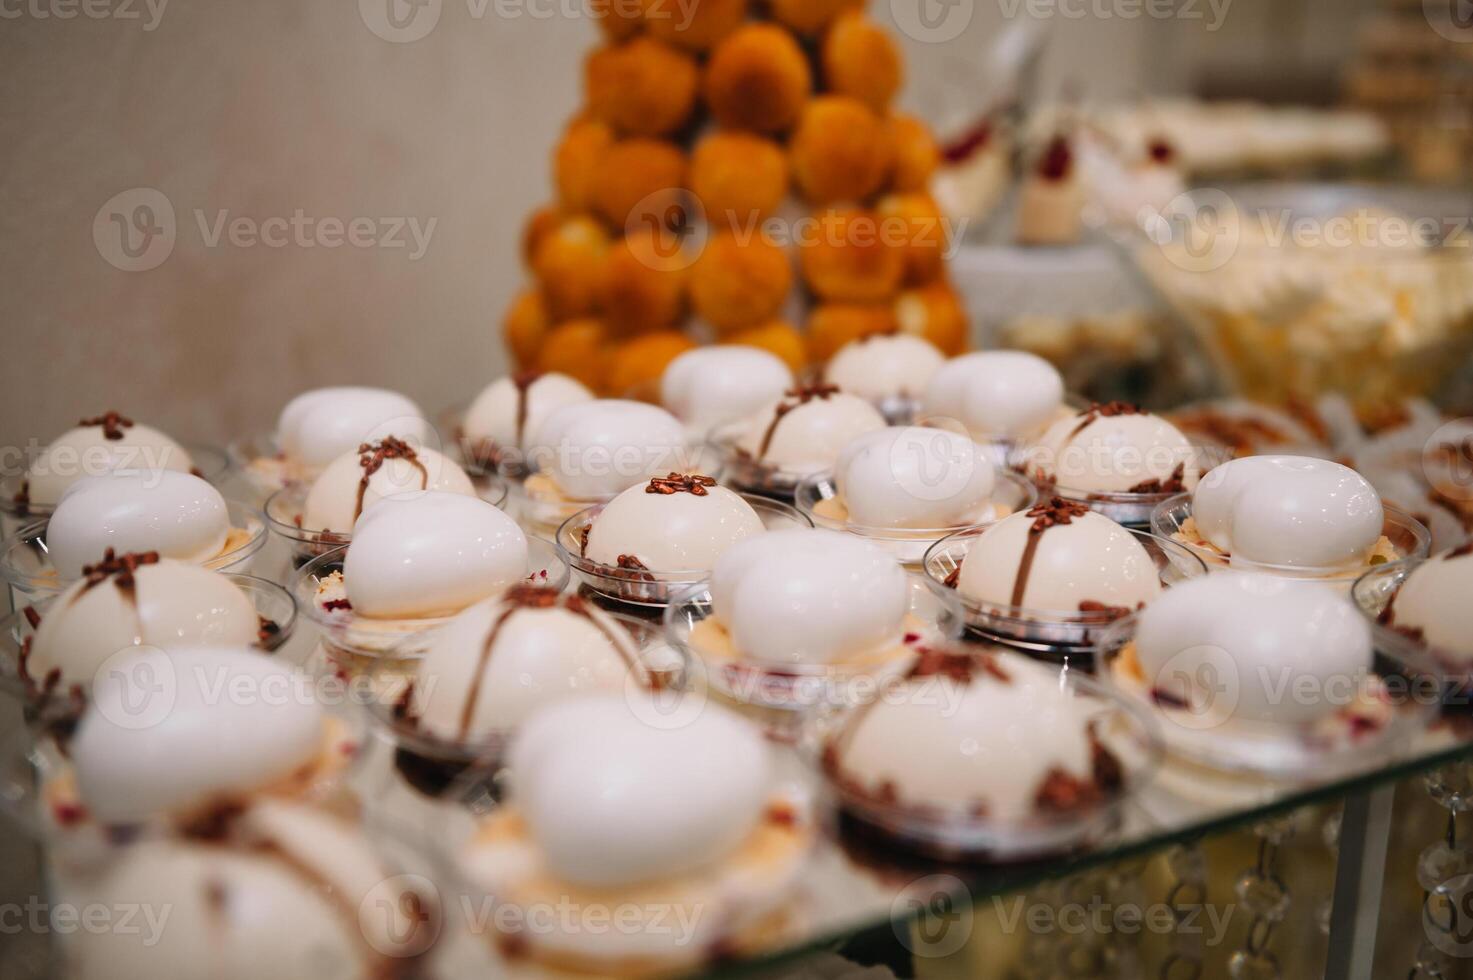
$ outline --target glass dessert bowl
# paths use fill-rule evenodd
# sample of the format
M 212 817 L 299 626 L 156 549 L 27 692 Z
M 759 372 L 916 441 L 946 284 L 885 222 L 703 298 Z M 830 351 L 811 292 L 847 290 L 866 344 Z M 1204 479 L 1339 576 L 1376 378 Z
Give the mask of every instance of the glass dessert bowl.
M 1153 778 L 1161 753 L 1160 738 L 1145 712 L 1078 671 L 1060 669 L 994 646 L 942 646 L 925 650 L 881 697 L 841 710 L 818 715 L 806 726 L 801 747 L 842 812 L 869 834 L 901 848 L 941 860 L 997 863 L 1055 856 L 1098 841 L 1118 825 L 1121 809 Z
M 801 916 L 795 897 L 820 830 L 810 795 L 798 780 L 784 778 L 758 728 L 713 703 L 676 725 L 661 724 L 660 709 L 634 695 L 578 697 L 545 708 L 533 715 L 512 742 L 507 769 L 509 792 L 459 834 L 436 832 L 436 839 L 466 892 L 494 902 L 493 930 L 487 938 L 508 965 L 596 976 L 668 975 L 706 968 L 724 950 L 749 951 L 783 941 Z M 624 928 L 591 931 L 579 925 L 593 917 L 626 923 Z M 557 907 L 571 912 L 549 924 L 538 918 L 536 910 Z M 659 928 L 654 915 L 692 924 L 688 929 Z M 700 914 L 716 907 L 722 915 Z
M 1057 419 L 1035 440 L 1021 451 L 1023 469 L 1045 494 L 1081 502 L 1114 521 L 1129 526 L 1148 526 L 1153 511 L 1162 501 L 1195 487 L 1201 475 L 1229 457 L 1227 449 L 1193 442 L 1168 421 L 1124 402 L 1093 405 Z
M 806 517 L 788 505 L 757 496 L 735 493 L 705 475 L 672 473 L 624 491 L 607 504 L 577 512 L 559 527 L 555 541 L 558 553 L 591 593 L 632 607 L 663 608 L 685 592 L 708 581 L 720 556 L 738 542 L 773 531 L 812 526 Z
M 901 563 L 919 568 L 931 543 L 962 528 L 988 523 L 1030 508 L 1037 500 L 1037 488 L 1019 475 L 995 466 L 990 449 L 974 442 L 968 437 L 932 427 L 893 427 L 862 435 L 844 448 L 834 473 L 809 477 L 797 485 L 795 505 L 814 525 L 863 537 L 886 549 Z
M 392 435 L 417 447 L 436 445 L 437 436 L 417 404 L 397 392 L 376 388 L 347 386 L 315 389 L 296 396 L 282 409 L 274 433 L 243 437 L 229 446 L 230 456 L 260 500 L 293 483 L 312 482 L 331 462 L 363 445 Z
M 947 591 L 905 571 L 886 551 L 866 540 L 825 530 L 796 529 L 755 537 L 732 548 L 717 564 L 709 582 L 679 597 L 665 612 L 666 635 L 671 644 L 687 652 L 712 689 L 742 705 L 788 713 L 789 717 L 772 719 L 778 732 L 798 714 L 815 708 L 852 703 L 907 668 L 922 645 L 952 639 L 961 631 L 960 609 Z
M 436 490 L 382 500 L 359 519 L 350 545 L 327 552 L 301 566 L 293 579 L 292 593 L 304 615 L 320 628 L 320 646 L 328 668 L 353 676 L 397 665 L 407 671 L 424 646 L 409 641 L 412 636 L 427 641 L 432 631 L 466 608 L 522 582 L 562 589 L 568 581 L 568 569 L 547 543 L 525 535 L 503 512 L 480 499 Z
M 365 509 L 391 495 L 429 490 L 475 496 L 503 510 L 510 492 L 505 481 L 494 475 L 469 476 L 459 465 L 435 450 L 416 448 L 396 438 L 390 437 L 365 445 L 333 462 L 308 486 L 299 483 L 287 486 L 268 497 L 263 508 L 269 529 L 288 543 L 295 567 L 350 542 L 352 528 Z
M 1157 535 L 1187 547 L 1211 568 L 1226 568 L 1329 583 L 1348 591 L 1354 580 L 1374 565 L 1427 556 L 1431 534 L 1417 521 L 1384 502 L 1366 478 L 1341 464 L 1305 456 L 1256 456 L 1229 461 L 1207 474 L 1193 493 L 1174 496 L 1157 505 L 1150 524 Z
M 170 471 L 120 472 L 79 480 L 67 490 L 51 517 L 24 526 L 0 544 L 0 577 L 25 596 L 53 595 L 87 574 L 89 568 L 117 553 L 151 553 L 218 571 L 245 572 L 266 541 L 266 527 L 258 512 L 224 498 L 208 483 L 192 475 Z
M 724 480 L 739 490 L 791 501 L 797 485 L 805 478 L 833 468 L 844 446 L 860 435 L 886 427 L 884 417 L 865 399 L 843 392 L 833 384 L 818 383 L 798 386 L 746 418 L 712 429 L 708 441 L 720 464 Z
M 959 531 L 935 543 L 925 554 L 924 571 L 933 582 L 955 590 L 969 629 L 1000 642 L 1030 650 L 1065 655 L 1087 651 L 1109 624 L 1134 612 L 1169 587 L 1206 574 L 1206 564 L 1183 545 L 1138 529 L 1123 527 L 1079 503 L 1051 497 L 1028 510 L 989 525 Z
M 1182 585 L 1105 630 L 1096 651 L 1100 677 L 1119 693 L 1157 717 L 1169 755 L 1185 774 L 1198 770 L 1297 783 L 1331 779 L 1374 764 L 1389 750 L 1425 727 L 1436 708 L 1438 693 L 1383 668 L 1375 659 L 1369 626 L 1342 592 L 1323 584 L 1247 573 L 1210 576 Z
M 1370 621 L 1376 649 L 1424 676 L 1446 681 L 1457 691 L 1465 695 L 1473 688 L 1473 604 L 1473 542 L 1424 560 L 1416 559 L 1383 564 L 1367 571 L 1352 585 L 1351 599 Z
M 369 715 L 396 746 L 395 769 L 413 788 L 429 796 L 440 796 L 472 768 L 499 765 L 517 729 L 538 710 L 569 698 L 599 693 L 620 695 L 627 690 L 650 694 L 685 691 L 688 680 L 688 660 L 664 642 L 661 629 L 645 620 L 606 611 L 581 598 L 544 585 L 520 585 L 462 611 L 426 636 L 407 639 L 411 652 L 397 659 L 414 661 L 412 675 L 393 667 L 377 677 Z

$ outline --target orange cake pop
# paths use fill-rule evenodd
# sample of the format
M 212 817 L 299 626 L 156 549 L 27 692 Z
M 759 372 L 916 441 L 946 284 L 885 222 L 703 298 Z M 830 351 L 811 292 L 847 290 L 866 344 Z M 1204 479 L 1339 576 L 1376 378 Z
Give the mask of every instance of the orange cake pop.
M 574 216 L 564 220 L 541 240 L 533 257 L 533 269 L 540 282 L 550 318 L 555 322 L 589 315 L 595 310 L 596 288 L 609 247 L 609 236 L 598 222 L 588 216 Z
M 922 337 L 949 356 L 954 356 L 968 349 L 968 319 L 959 296 L 949 284 L 942 280 L 929 285 L 904 291 L 894 303 L 895 317 L 901 332 Z
M 585 62 L 584 79 L 586 100 L 592 114 L 625 134 L 637 136 L 659 136 L 671 133 L 685 124 L 695 104 L 698 84 L 698 69 L 692 57 L 676 48 L 642 35 L 622 44 L 605 46 L 590 53 Z
M 775 320 L 759 326 L 747 328 L 730 334 L 723 338 L 723 342 L 751 346 L 764 350 L 777 356 L 796 374 L 800 373 L 808 362 L 806 343 L 802 334 L 787 321 Z
M 567 128 L 554 153 L 555 179 L 561 205 L 571 210 L 589 210 L 593 203 L 592 190 L 604 156 L 615 140 L 611 126 L 601 120 L 585 117 L 573 121 Z
M 634 229 L 624 238 L 614 243 L 604 264 L 597 294 L 598 305 L 611 332 L 618 335 L 631 335 L 659 330 L 676 322 L 683 315 L 685 267 L 678 257 L 665 254 L 664 237 L 652 232 Z
M 841 14 L 853 10 L 863 10 L 867 0 L 769 0 L 772 17 L 795 32 L 806 35 L 817 35 Z
M 838 16 L 825 35 L 822 48 L 822 62 L 826 87 L 832 93 L 850 96 L 860 100 L 877 112 L 884 113 L 903 82 L 903 62 L 899 48 L 888 33 L 858 11 Z
M 595 390 L 602 390 L 607 371 L 608 341 L 606 326 L 597 319 L 570 320 L 553 328 L 548 334 L 536 362 L 539 371 L 565 373 Z
M 907 285 L 923 285 L 934 281 L 944 275 L 946 253 L 949 245 L 948 228 L 938 206 L 929 194 L 922 193 L 888 194 L 878 202 L 876 209 L 888 238 L 895 241 L 904 261 L 904 280 Z
M 722 231 L 712 235 L 690 273 L 690 289 L 693 305 L 701 316 L 720 330 L 734 330 L 755 325 L 774 318 L 791 289 L 793 275 L 787 254 L 782 248 L 760 234 L 740 237 L 729 231 Z
M 811 100 L 804 109 L 790 147 L 794 179 L 806 199 L 815 204 L 862 201 L 882 188 L 894 164 L 894 148 L 884 121 L 859 100 L 841 96 L 822 96 Z
M 588 8 L 591 15 L 598 23 L 605 36 L 615 41 L 625 40 L 637 34 L 643 27 L 643 12 L 641 0 L 588 0 Z
M 693 51 L 706 51 L 739 27 L 746 18 L 748 0 L 646 0 L 642 0 L 645 28 L 651 35 L 663 41 Z
M 754 223 L 775 210 L 786 196 L 788 184 L 788 166 L 785 154 L 775 142 L 755 135 L 738 132 L 717 132 L 703 138 L 692 153 L 689 172 L 689 187 L 701 203 L 708 221 L 717 227 L 753 227 Z
M 887 122 L 895 150 L 895 165 L 891 181 L 892 190 L 899 192 L 925 191 L 940 162 L 940 150 L 934 136 L 926 125 L 914 116 L 895 114 Z
M 529 214 L 525 221 L 522 236 L 522 259 L 528 269 L 532 269 L 535 255 L 542 241 L 561 224 L 565 216 L 556 208 L 550 205 L 541 207 Z
M 754 23 L 741 27 L 715 47 L 707 67 L 704 83 L 705 100 L 712 115 L 723 127 L 767 133 L 785 132 L 796 123 L 812 90 L 811 72 L 807 58 L 789 33 L 771 24 Z
M 658 401 L 658 383 L 666 367 L 679 355 L 698 346 L 688 337 L 676 330 L 661 330 L 618 343 L 612 353 L 606 381 L 606 393 L 611 397 Z
M 905 267 L 904 254 L 893 243 L 900 240 L 900 235 L 889 234 L 875 213 L 858 209 L 838 209 L 817 214 L 813 233 L 800 236 L 799 258 L 804 279 L 815 294 L 827 301 L 858 303 L 882 302 L 893 298 L 900 288 Z
M 674 144 L 662 140 L 629 139 L 617 142 L 605 153 L 592 190 L 594 206 L 597 213 L 617 228 L 632 226 L 643 227 L 649 218 L 664 222 L 663 213 L 677 196 L 686 179 L 686 159 Z
M 545 304 L 540 291 L 532 288 L 517 293 L 503 318 L 503 338 L 518 369 L 527 368 L 535 363 L 550 327 Z

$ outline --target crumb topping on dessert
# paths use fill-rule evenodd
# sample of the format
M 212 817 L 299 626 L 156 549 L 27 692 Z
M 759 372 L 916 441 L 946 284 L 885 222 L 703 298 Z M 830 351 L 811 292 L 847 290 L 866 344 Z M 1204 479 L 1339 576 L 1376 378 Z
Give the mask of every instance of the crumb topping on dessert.
M 79 421 L 79 426 L 87 427 L 102 426 L 104 439 L 111 441 L 118 441 L 123 439 L 125 434 L 123 430 L 134 426 L 134 421 L 114 410 L 110 410 L 101 415 L 90 418 L 85 418 Z
M 377 473 L 388 460 L 403 459 L 416 469 L 421 479 L 421 490 L 428 489 L 429 477 L 427 469 L 412 446 L 398 438 L 390 436 L 377 442 L 360 444 L 358 448 L 360 468 L 364 471 L 359 481 L 353 516 L 355 522 L 362 513 L 366 493 L 373 475 Z
M 83 571 L 84 588 L 77 595 L 110 579 L 124 594 L 131 594 L 136 585 L 135 572 L 142 566 L 157 564 L 160 559 L 159 553 L 155 551 L 140 553 L 127 553 L 118 557 L 112 548 L 108 548 L 104 553 L 103 559 L 96 564 L 84 566 Z
M 980 651 L 973 653 L 920 647 L 918 657 L 906 674 L 906 679 L 917 679 L 934 676 L 943 676 L 967 685 L 980 674 L 1005 684 L 1012 682 L 1012 677 L 1003 669 L 996 656 L 986 651 Z
M 698 496 L 708 496 L 708 489 L 717 485 L 717 481 L 713 477 L 697 474 L 683 474 L 672 472 L 665 477 L 652 478 L 644 491 L 649 494 L 670 495 L 683 492 Z
M 1157 478 L 1150 479 L 1129 487 L 1128 493 L 1147 494 L 1170 494 L 1185 492 L 1186 488 L 1184 481 L 1185 473 L 1185 463 L 1178 463 L 1169 476 L 1164 480 Z

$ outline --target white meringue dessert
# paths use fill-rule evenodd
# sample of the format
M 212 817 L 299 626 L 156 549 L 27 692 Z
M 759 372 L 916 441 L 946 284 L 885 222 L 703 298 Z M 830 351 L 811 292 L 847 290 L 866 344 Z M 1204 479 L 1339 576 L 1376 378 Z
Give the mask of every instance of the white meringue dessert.
M 1372 673 L 1373 653 L 1370 626 L 1343 594 L 1320 583 L 1296 581 L 1254 573 L 1211 575 L 1181 584 L 1145 608 L 1138 616 L 1133 640 L 1110 662 L 1111 675 L 1128 690 L 1151 702 L 1166 722 L 1167 742 L 1195 755 L 1236 759 L 1254 768 L 1277 769 L 1300 755 L 1350 745 L 1386 728 L 1392 710 L 1379 679 Z M 1245 738 L 1252 749 L 1230 743 Z
M 470 460 L 481 465 L 520 465 L 529 446 L 529 441 L 549 415 L 564 406 L 593 401 L 596 395 L 576 379 L 557 372 L 540 373 L 530 372 L 501 378 L 486 387 L 470 404 L 462 420 L 460 433 Z
M 790 475 L 805 476 L 831 468 L 845 445 L 862 434 L 884 428 L 887 424 L 876 408 L 864 399 L 841 391 L 834 385 L 820 384 L 792 389 L 733 426 L 735 454 L 743 461 Z
M 342 534 L 350 532 L 361 514 L 378 501 L 397 494 L 426 490 L 473 496 L 477 494 L 470 478 L 459 465 L 438 451 L 412 445 L 393 436 L 365 444 L 331 462 L 311 485 L 306 497 L 301 517 L 302 526 L 307 529 Z
M 761 517 L 742 496 L 717 484 L 713 478 L 697 474 L 671 473 L 622 492 L 594 516 L 580 545 L 580 556 L 603 566 L 664 573 L 710 570 L 727 550 L 741 540 L 767 532 Z
M 502 934 L 503 945 L 552 968 L 620 975 L 686 969 L 704 964 L 714 948 L 743 948 L 756 937 L 782 928 L 787 900 L 800 877 L 815 831 L 803 802 L 774 786 L 773 764 L 761 733 L 745 720 L 709 702 L 687 725 L 663 727 L 650 721 L 660 716 L 654 704 L 607 696 L 566 701 L 536 713 L 516 737 L 510 757 L 511 799 L 482 821 L 459 857 L 464 874 L 502 904 L 526 910 L 562 902 L 578 916 L 642 909 L 689 924 L 681 929 L 640 927 L 609 930 L 524 929 Z M 720 908 L 720 915 L 697 913 Z
M 934 345 L 922 338 L 905 334 L 878 334 L 852 341 L 836 352 L 823 369 L 824 380 L 849 393 L 878 404 L 888 403 L 892 399 L 920 399 L 947 359 Z
M 1071 494 L 1173 494 L 1193 489 L 1201 475 L 1200 450 L 1170 422 L 1126 403 L 1099 404 L 1053 422 L 1027 453 L 1027 472 L 1037 483 L 1067 489 Z
M 956 420 L 977 439 L 1022 439 L 1040 432 L 1064 410 L 1064 382 L 1058 371 L 1044 358 L 1022 351 L 985 351 L 965 354 L 947 361 L 936 373 L 925 391 L 922 413 L 932 420 Z
M 823 743 L 820 761 L 827 776 L 839 789 L 845 809 L 932 851 L 987 852 L 1006 858 L 1046 852 L 1075 843 L 1125 790 L 1128 764 L 1110 746 L 1100 701 L 1080 696 L 1061 682 L 1058 668 L 990 648 L 924 651 L 898 688 L 888 696 L 853 708 Z
M 22 673 L 41 694 L 52 690 L 85 692 L 115 655 L 134 646 L 166 650 L 202 646 L 243 647 L 258 643 L 263 625 L 251 599 L 229 579 L 219 573 L 183 562 L 150 555 L 124 554 L 93 565 L 86 578 L 74 583 L 45 607 L 22 664 Z
M 419 446 L 431 444 L 436 434 L 415 402 L 396 392 L 378 388 L 346 386 L 315 389 L 296 396 L 281 410 L 275 434 L 278 457 L 252 460 L 249 465 L 253 475 L 271 484 L 311 480 L 334 460 L 366 443 L 393 436 Z
M 49 509 L 55 507 L 71 484 L 86 477 L 103 475 L 120 470 L 153 471 L 164 470 L 188 474 L 194 471 L 194 463 L 189 453 L 170 437 L 151 427 L 138 424 L 114 411 L 101 416 L 86 419 L 51 442 L 28 467 L 17 504 L 29 508 Z
M 526 536 L 506 513 L 476 497 L 431 490 L 385 498 L 366 511 L 354 526 L 341 573 L 335 573 L 319 586 L 318 599 L 321 608 L 345 599 L 357 616 L 381 620 L 424 619 L 451 615 L 528 577 L 529 550 Z
M 911 644 L 930 629 L 910 615 L 910 585 L 906 573 L 886 551 L 860 538 L 828 530 L 795 529 L 767 533 L 734 545 L 715 565 L 710 584 L 710 615 L 693 626 L 689 641 L 695 652 L 708 659 L 747 659 L 778 668 L 822 668 L 835 664 L 883 666 L 912 656 Z
M 1128 530 L 1076 502 L 1053 498 L 992 525 L 972 542 L 954 582 L 961 596 L 974 602 L 1021 611 L 1036 610 L 1074 618 L 1109 619 L 1123 617 L 1162 592 L 1158 568 L 1142 544 Z
M 991 521 L 1000 516 L 991 499 L 998 480 L 992 454 L 967 436 L 935 428 L 910 426 L 887 428 L 862 435 L 844 447 L 833 475 L 837 496 L 814 505 L 815 514 L 827 520 L 840 521 L 865 528 L 896 530 L 945 530 Z
M 438 631 L 419 665 L 402 721 L 436 739 L 452 743 L 475 743 L 516 730 L 536 710 L 569 697 L 602 692 L 617 694 L 632 680 L 646 690 L 653 684 L 637 641 L 620 622 L 590 602 L 551 589 L 529 585 L 514 587 L 501 596 L 469 606 Z
M 685 467 L 690 454 L 684 428 L 667 410 L 635 401 L 602 399 L 564 406 L 551 413 L 535 432 L 529 461 L 536 471 L 524 485 L 528 496 L 565 501 L 599 502 L 665 473 Z
M 1208 546 L 1213 553 L 1239 565 L 1270 566 L 1296 572 L 1342 574 L 1357 571 L 1375 560 L 1394 560 L 1399 556 L 1383 535 L 1385 514 L 1381 498 L 1370 482 L 1350 468 L 1328 460 L 1297 456 L 1258 456 L 1228 461 L 1207 473 L 1192 494 L 1190 523 L 1184 523 L 1177 537 L 1197 547 Z
M 66 976 L 82 980 L 132 980 L 270 977 L 274 980 L 321 980 L 325 975 L 350 980 L 391 980 L 410 977 L 439 934 L 439 913 L 435 895 L 417 890 L 424 880 L 390 873 L 361 831 L 346 819 L 308 806 L 264 799 L 230 819 L 223 839 L 194 836 L 146 840 L 126 847 L 96 875 L 81 879 L 65 898 L 84 908 L 167 910 L 167 918 L 154 922 L 139 914 L 135 929 L 77 929 L 60 941 Z
M 676 357 L 664 370 L 660 383 L 660 398 L 663 405 L 685 424 L 694 438 L 702 438 L 715 427 L 748 416 L 780 396 L 794 385 L 793 373 L 782 360 L 767 351 L 743 345 L 716 345 L 690 350 Z
M 1473 661 L 1473 544 L 1468 544 L 1429 559 L 1413 567 L 1381 615 L 1382 624 L 1399 632 L 1418 643 L 1457 659 L 1460 665 Z
M 225 498 L 209 483 L 187 473 L 163 470 L 143 472 L 120 472 L 81 479 L 67 489 L 46 526 L 45 539 L 48 556 L 60 580 L 67 583 L 83 575 L 83 568 L 100 560 L 109 548 L 117 553 L 157 552 L 164 557 L 202 565 L 243 547 L 260 528 L 232 528 Z

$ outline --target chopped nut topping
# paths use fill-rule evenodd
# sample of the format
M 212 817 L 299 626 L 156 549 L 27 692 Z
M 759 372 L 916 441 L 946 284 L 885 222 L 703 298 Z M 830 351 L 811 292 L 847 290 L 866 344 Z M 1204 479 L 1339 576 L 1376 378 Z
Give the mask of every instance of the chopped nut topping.
M 708 488 L 716 486 L 716 480 L 708 476 L 697 474 L 683 474 L 672 472 L 663 478 L 652 478 L 644 491 L 649 494 L 670 495 L 683 492 L 698 496 L 708 496 Z
M 102 426 L 104 438 L 110 441 L 117 441 L 124 438 L 123 429 L 133 427 L 135 423 L 130 419 L 115 411 L 110 410 L 102 415 L 91 418 L 83 418 L 78 424 L 85 427 Z
M 105 551 L 102 561 L 96 564 L 84 566 L 83 577 L 86 583 L 85 588 L 90 588 L 111 579 L 121 588 L 131 588 L 136 584 L 135 573 L 139 567 L 158 563 L 161 557 L 157 551 L 142 553 L 128 553 L 118 557 L 111 547 Z

